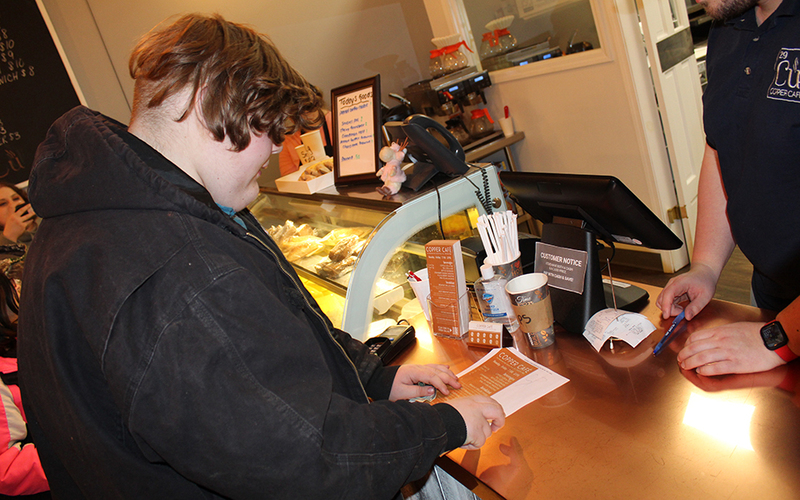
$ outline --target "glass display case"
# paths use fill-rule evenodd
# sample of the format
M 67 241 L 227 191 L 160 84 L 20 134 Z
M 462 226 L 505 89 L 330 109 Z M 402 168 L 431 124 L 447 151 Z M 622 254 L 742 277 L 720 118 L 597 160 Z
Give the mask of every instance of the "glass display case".
M 427 186 L 416 193 L 404 191 L 385 199 L 370 185 L 334 188 L 310 195 L 284 193 L 266 187 L 249 208 L 268 233 L 274 238 L 309 290 L 335 325 L 361 341 L 378 334 L 387 326 L 419 313 L 421 309 L 408 284 L 407 271 L 415 272 L 426 267 L 424 244 L 435 239 L 464 239 L 477 237 L 476 223 L 478 215 L 507 209 L 495 167 L 488 164 L 470 168 L 466 175 Z M 476 254 L 464 246 L 465 261 Z M 473 263 L 468 272 L 478 273 Z

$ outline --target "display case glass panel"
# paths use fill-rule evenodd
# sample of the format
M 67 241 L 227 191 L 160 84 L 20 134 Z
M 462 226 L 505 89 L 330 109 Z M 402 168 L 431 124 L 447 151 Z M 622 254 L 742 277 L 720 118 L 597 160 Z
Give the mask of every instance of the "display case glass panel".
M 320 306 L 335 325 L 362 339 L 379 334 L 387 325 L 420 312 L 419 305 L 408 283 L 407 272 L 426 268 L 424 244 L 435 239 L 464 239 L 477 237 L 477 217 L 486 211 L 474 188 L 486 178 L 483 197 L 494 201 L 500 209 L 505 209 L 495 168 L 491 166 L 484 172 L 476 168 L 467 176 L 474 176 L 475 180 L 460 177 L 439 187 L 401 201 L 365 199 L 340 195 L 298 195 L 265 189 L 249 207 L 252 213 L 279 246 Z M 478 271 L 474 264 L 474 252 L 465 246 L 464 250 L 468 281 L 477 277 Z

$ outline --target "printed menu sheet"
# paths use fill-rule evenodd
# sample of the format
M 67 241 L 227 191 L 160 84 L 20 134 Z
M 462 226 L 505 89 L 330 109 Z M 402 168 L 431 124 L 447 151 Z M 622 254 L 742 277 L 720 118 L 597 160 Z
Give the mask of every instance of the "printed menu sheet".
M 568 379 L 531 360 L 514 348 L 499 348 L 493 350 L 470 367 L 458 374 L 462 389 L 452 391 L 448 396 L 437 395 L 436 402 L 443 402 L 460 397 L 476 395 L 483 395 L 492 397 L 500 403 L 507 416 L 568 382 Z

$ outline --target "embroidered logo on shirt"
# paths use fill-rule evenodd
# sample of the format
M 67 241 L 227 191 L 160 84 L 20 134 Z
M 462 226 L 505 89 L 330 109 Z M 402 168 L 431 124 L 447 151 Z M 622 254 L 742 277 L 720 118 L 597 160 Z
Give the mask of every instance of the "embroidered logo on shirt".
M 800 103 L 800 48 L 794 48 L 792 49 L 784 48 L 779 51 L 775 66 L 775 76 L 772 83 L 769 88 L 767 97 L 771 99 L 791 102 Z

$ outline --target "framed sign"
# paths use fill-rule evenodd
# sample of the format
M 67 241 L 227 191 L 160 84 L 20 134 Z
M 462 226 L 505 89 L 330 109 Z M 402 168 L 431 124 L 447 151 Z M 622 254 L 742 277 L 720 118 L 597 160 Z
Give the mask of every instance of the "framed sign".
M 381 113 L 380 100 L 380 76 L 376 76 L 334 89 L 331 92 L 334 157 L 334 183 L 338 185 L 375 181 L 379 163 Z

